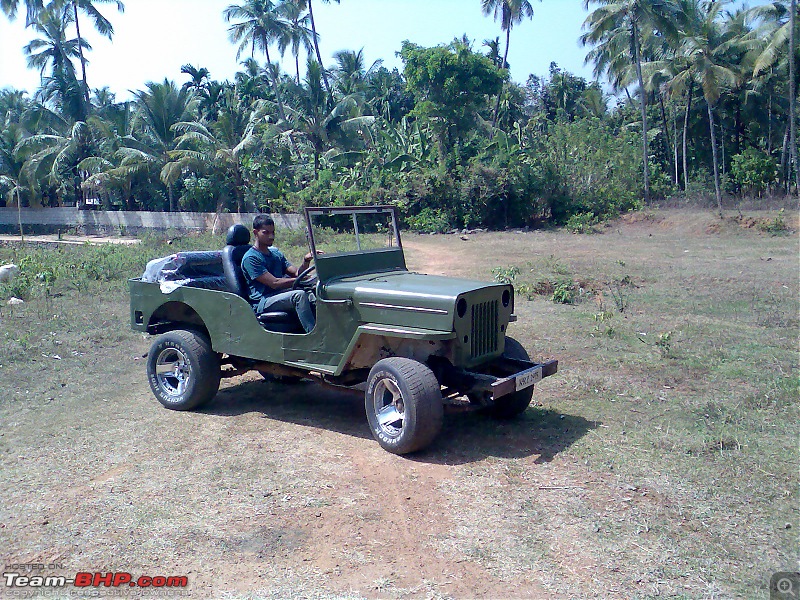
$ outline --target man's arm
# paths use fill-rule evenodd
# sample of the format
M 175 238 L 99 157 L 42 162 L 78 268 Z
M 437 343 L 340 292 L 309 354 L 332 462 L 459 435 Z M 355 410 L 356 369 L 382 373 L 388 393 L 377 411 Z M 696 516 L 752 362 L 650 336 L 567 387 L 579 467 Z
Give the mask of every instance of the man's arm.
M 277 278 L 267 271 L 266 270 L 263 274 L 256 278 L 256 281 L 258 281 L 270 288 L 276 290 L 283 290 L 291 288 L 296 280 L 296 277 L 285 277 Z
M 242 262 L 242 269 L 246 274 L 248 279 L 259 282 L 269 288 L 275 290 L 283 290 L 291 288 L 295 281 L 295 277 L 277 277 L 268 271 L 265 258 L 256 254 L 246 254 Z M 253 276 L 257 273 L 261 274 L 257 276 Z
M 310 252 L 305 255 L 302 263 L 299 268 L 291 265 L 286 268 L 286 272 L 293 277 L 296 278 L 298 274 L 302 272 L 307 269 L 310 265 L 313 256 Z

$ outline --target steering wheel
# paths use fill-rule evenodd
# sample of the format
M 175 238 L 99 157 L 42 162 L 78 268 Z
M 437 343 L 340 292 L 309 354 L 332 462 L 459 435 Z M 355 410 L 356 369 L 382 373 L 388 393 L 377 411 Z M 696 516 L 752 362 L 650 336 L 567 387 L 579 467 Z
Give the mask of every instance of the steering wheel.
M 316 276 L 308 277 L 309 273 L 316 270 L 316 265 L 310 265 L 310 266 L 298 274 L 292 286 L 291 290 L 295 290 L 302 288 L 308 291 L 313 291 L 319 279 Z

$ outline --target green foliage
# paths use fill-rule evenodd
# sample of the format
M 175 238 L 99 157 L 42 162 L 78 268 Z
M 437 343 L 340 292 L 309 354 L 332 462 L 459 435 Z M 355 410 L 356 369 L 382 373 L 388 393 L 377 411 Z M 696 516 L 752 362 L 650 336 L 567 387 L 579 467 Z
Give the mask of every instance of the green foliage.
M 415 215 L 408 215 L 405 220 L 408 227 L 412 230 L 429 233 L 442 233 L 450 230 L 450 223 L 448 215 L 440 209 L 425 208 Z
M 562 279 L 555 282 L 553 292 L 551 299 L 554 303 L 563 304 L 572 304 L 575 302 L 577 295 L 577 286 L 572 279 Z
M 565 224 L 565 228 L 572 233 L 578 234 L 595 233 L 594 225 L 598 223 L 597 217 L 592 213 L 578 213 L 576 214 L 570 215 Z
M 560 120 L 549 124 L 543 129 L 528 129 L 528 136 L 532 149 L 544 163 L 544 168 L 553 178 L 545 191 L 553 221 L 564 224 L 572 215 L 592 213 L 599 220 L 641 207 L 639 172 L 641 167 L 638 142 L 634 133 L 627 131 L 616 133 L 606 124 L 594 117 L 572 121 Z
M 731 173 L 733 181 L 743 192 L 755 193 L 760 195 L 772 185 L 776 183 L 778 170 L 774 160 L 770 156 L 756 148 L 750 147 L 743 152 L 733 157 L 731 163 Z
M 758 227 L 760 230 L 773 235 L 779 235 L 785 233 L 788 229 L 787 225 L 784 218 L 784 209 L 781 209 L 776 217 L 770 220 L 759 222 Z
M 513 282 L 520 273 L 519 267 L 515 266 L 509 267 L 499 267 L 491 269 L 495 281 L 499 283 L 509 284 Z

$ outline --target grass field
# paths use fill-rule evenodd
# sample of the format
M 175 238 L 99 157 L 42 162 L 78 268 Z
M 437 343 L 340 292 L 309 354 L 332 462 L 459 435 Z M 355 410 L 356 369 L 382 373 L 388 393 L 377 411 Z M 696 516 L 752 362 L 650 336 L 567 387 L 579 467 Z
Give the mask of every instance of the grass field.
M 147 260 L 180 249 L 221 247 L 222 239 L 150 237 L 137 247 L 0 247 L 0 264 L 14 260 L 23 269 L 20 279 L 0 288 L 0 465 L 6 485 L 0 493 L 0 543 L 6 563 L 55 562 L 68 570 L 189 571 L 195 597 L 268 598 L 556 597 L 573 598 L 769 598 L 767 587 L 772 572 L 798 569 L 798 339 L 800 300 L 797 214 L 757 213 L 719 218 L 700 211 L 656 210 L 629 215 L 591 235 L 541 231 L 403 237 L 410 268 L 424 272 L 514 281 L 518 322 L 509 329 L 537 359 L 558 358 L 559 374 L 538 384 L 532 407 L 517 422 L 501 423 L 476 414 L 448 416 L 442 436 L 427 451 L 404 459 L 386 454 L 371 440 L 359 400 L 304 384 L 291 388 L 246 377 L 231 381 L 208 410 L 190 414 L 164 412 L 150 395 L 141 358 L 150 341 L 129 331 L 126 278 L 140 275 Z M 278 243 L 295 262 L 303 255 L 302 237 L 278 235 Z M 6 306 L 11 294 L 24 298 L 25 305 Z

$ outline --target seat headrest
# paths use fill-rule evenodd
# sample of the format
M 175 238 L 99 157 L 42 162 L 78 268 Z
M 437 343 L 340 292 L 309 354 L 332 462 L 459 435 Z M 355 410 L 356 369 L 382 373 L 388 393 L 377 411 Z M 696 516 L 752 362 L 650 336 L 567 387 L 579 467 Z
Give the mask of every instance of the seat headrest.
M 226 245 L 236 246 L 248 244 L 250 240 L 250 232 L 248 228 L 241 224 L 234 224 L 228 229 L 226 237 Z

